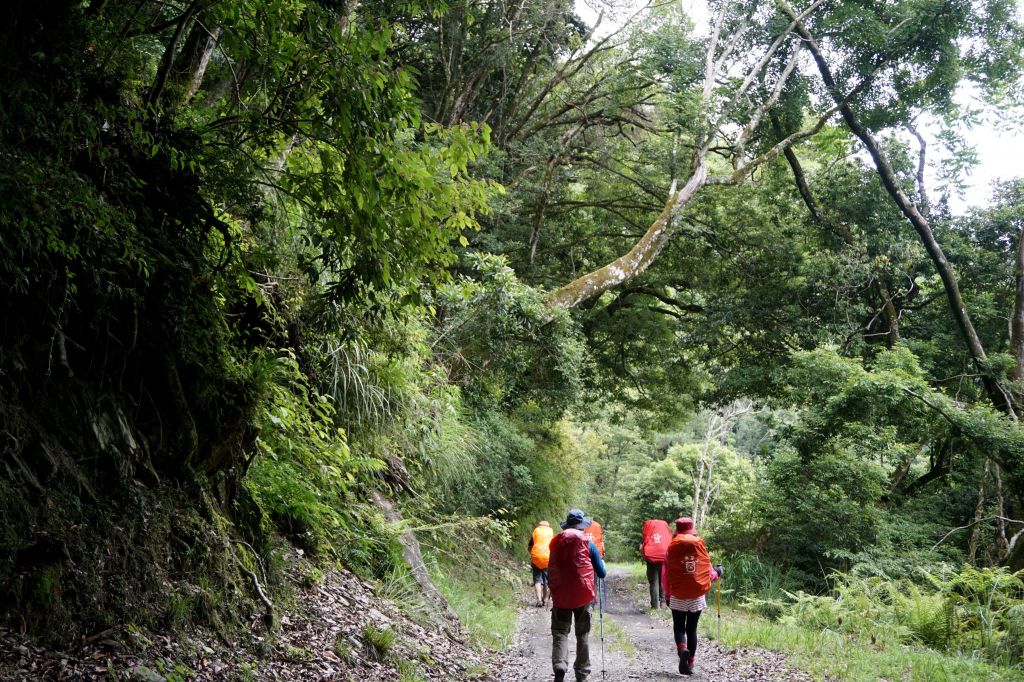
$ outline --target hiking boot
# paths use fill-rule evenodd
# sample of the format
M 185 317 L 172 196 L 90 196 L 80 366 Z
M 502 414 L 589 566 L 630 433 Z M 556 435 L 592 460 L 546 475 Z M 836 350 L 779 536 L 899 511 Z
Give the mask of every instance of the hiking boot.
M 686 648 L 681 648 L 679 651 L 679 665 L 678 670 L 680 674 L 688 675 L 692 673 L 691 664 L 692 658 L 690 657 L 689 652 Z
M 554 671 L 554 682 L 564 682 L 565 676 L 565 671 Z
M 695 671 L 695 658 L 694 656 L 690 656 L 688 662 L 689 667 L 691 673 Z

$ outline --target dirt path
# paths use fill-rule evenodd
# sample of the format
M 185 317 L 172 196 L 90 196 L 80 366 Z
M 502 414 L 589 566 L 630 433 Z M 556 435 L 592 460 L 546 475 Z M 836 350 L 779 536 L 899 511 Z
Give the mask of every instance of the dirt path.
M 700 624 L 697 664 L 694 675 L 684 676 L 678 673 L 671 626 L 668 622 L 652 617 L 635 596 L 632 579 L 625 567 L 611 567 L 607 581 L 607 601 L 604 612 L 605 668 L 603 679 L 607 682 L 630 680 L 731 680 L 742 681 L 787 680 L 810 681 L 811 677 L 805 673 L 787 669 L 783 655 L 761 650 L 726 650 L 709 637 L 715 633 L 714 613 L 709 610 Z M 539 682 L 553 679 L 551 664 L 550 610 L 532 606 L 522 608 L 515 640 L 497 677 L 502 682 Z M 602 681 L 601 662 L 600 621 L 595 610 L 590 641 L 592 671 L 589 682 Z M 570 635 L 570 667 L 574 654 L 574 638 Z M 571 682 L 573 674 L 571 670 L 566 678 Z

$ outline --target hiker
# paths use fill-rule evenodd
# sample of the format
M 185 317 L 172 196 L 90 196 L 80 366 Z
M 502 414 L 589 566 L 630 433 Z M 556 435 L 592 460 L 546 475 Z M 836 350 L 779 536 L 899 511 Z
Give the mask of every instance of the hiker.
M 585 534 L 588 540 L 594 543 L 598 550 L 600 557 L 603 559 L 605 555 L 605 548 L 603 538 L 603 526 L 595 519 L 591 518 L 591 525 L 586 529 Z
M 713 567 L 703 539 L 695 535 L 693 519 L 682 516 L 675 521 L 675 533 L 666 553 L 662 580 L 664 592 L 673 615 L 673 630 L 679 661 L 679 673 L 688 675 L 693 671 L 697 646 L 697 625 L 701 613 L 706 607 L 705 595 L 710 589 L 712 582 L 720 577 L 721 566 Z
M 555 536 L 550 544 L 549 583 L 553 606 L 551 620 L 552 644 L 552 662 L 555 682 L 564 681 L 568 666 L 568 636 L 574 621 L 576 633 L 576 655 L 573 667 L 577 682 L 585 682 L 590 672 L 590 663 L 588 637 L 591 626 L 590 606 L 597 594 L 594 578 L 604 579 L 606 575 L 605 567 L 595 544 L 587 539 L 584 532 L 593 522 L 579 509 L 571 509 L 561 524 L 562 532 Z
M 541 520 L 533 530 L 528 546 L 530 553 L 533 585 L 537 599 L 537 607 L 545 606 L 550 593 L 548 584 L 549 548 L 550 542 L 554 534 L 547 520 Z
M 642 529 L 642 535 L 643 539 L 639 547 L 641 554 L 646 564 L 646 574 L 649 587 L 651 609 L 657 609 L 660 603 L 665 603 L 665 593 L 662 586 L 661 574 L 667 548 L 671 540 L 671 532 L 666 521 L 659 519 L 649 519 L 644 522 Z

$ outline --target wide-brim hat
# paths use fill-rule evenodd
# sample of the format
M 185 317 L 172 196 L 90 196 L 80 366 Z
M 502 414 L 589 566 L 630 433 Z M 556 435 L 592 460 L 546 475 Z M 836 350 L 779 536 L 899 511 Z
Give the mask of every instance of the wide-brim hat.
M 578 509 L 571 509 L 568 513 L 565 521 L 561 522 L 560 525 L 563 530 L 571 528 L 573 529 L 582 530 L 589 528 L 592 523 L 592 519 L 585 516 L 582 510 Z

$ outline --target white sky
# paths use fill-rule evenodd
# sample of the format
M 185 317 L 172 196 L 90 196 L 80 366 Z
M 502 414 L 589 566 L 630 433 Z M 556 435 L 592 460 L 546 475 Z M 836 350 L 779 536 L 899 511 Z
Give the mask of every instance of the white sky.
M 1024 175 L 1024 130 L 1000 123 L 986 122 L 971 130 L 962 131 L 967 140 L 976 150 L 978 163 L 966 179 L 963 197 L 950 196 L 950 204 L 953 212 L 960 215 L 973 207 L 984 207 L 989 201 L 991 183 L 996 180 L 1005 180 Z M 626 20 L 644 3 L 633 0 L 575 0 L 577 14 L 589 24 L 593 24 L 601 11 L 605 12 L 600 33 L 607 33 Z M 938 199 L 938 183 L 936 169 L 941 158 L 939 141 L 935 139 L 937 126 L 919 126 L 928 146 L 929 184 L 933 200 Z M 699 30 L 707 24 L 708 14 L 705 0 L 678 0 L 684 9 L 694 20 Z M 959 98 L 962 104 L 971 101 L 970 93 L 964 92 Z M 1024 0 L 1018 0 L 1018 5 L 1024 13 Z M 913 149 L 917 148 L 914 140 Z

